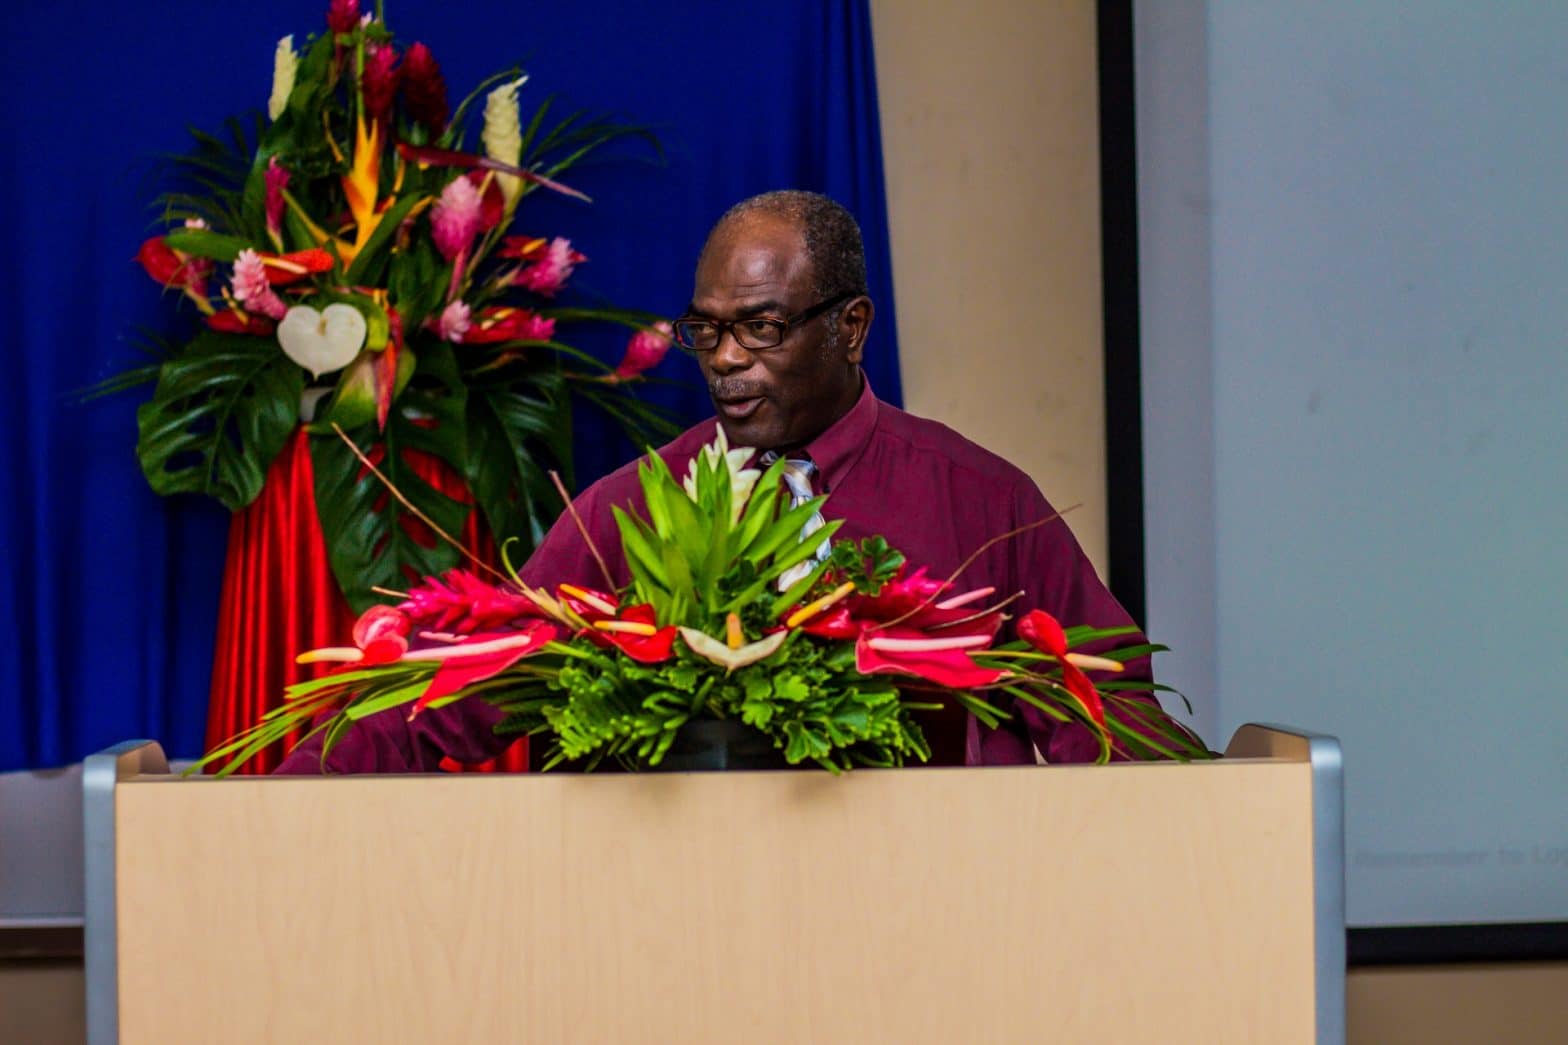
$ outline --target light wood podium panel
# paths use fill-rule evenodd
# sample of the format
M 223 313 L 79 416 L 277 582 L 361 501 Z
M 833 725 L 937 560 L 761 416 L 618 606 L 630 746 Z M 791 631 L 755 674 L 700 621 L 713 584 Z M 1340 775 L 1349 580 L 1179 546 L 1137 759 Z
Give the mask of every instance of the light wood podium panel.
M 630 1042 L 1313 1041 L 1316 1034 L 1312 767 L 1302 758 L 1231 759 L 1208 764 L 778 773 L 187 779 L 148 773 L 141 755 L 113 788 L 114 1024 L 100 1012 L 93 1039 L 129 1042 L 286 1041 L 361 1042 Z

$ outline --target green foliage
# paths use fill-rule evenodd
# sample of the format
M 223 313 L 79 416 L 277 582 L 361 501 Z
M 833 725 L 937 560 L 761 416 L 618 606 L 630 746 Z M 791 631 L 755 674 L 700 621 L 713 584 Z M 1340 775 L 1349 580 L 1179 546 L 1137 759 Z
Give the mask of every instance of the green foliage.
M 895 766 L 929 757 L 929 749 L 893 681 L 856 673 L 852 648 L 796 635 L 769 659 L 725 675 L 684 649 L 664 664 L 646 665 L 597 648 L 566 659 L 544 693 L 535 690 L 493 695 L 488 699 L 508 711 L 504 732 L 550 734 L 554 741 L 547 764 L 584 759 L 593 765 L 608 757 L 633 770 L 659 766 L 684 723 L 697 718 L 738 719 L 768 737 L 790 765 L 811 763 L 836 772 L 858 766 Z
M 139 408 L 137 455 L 150 486 L 159 494 L 195 493 L 213 496 L 233 511 L 250 503 L 260 491 L 266 470 L 297 424 L 299 399 L 303 385 L 302 371 L 278 351 L 275 344 L 253 337 L 204 331 L 160 367 L 152 399 Z
M 335 537 L 328 541 L 328 555 L 335 577 L 356 613 L 377 602 L 372 587 L 400 589 L 422 576 L 438 574 L 458 564 L 458 550 L 428 529 L 427 524 L 398 497 L 389 495 L 388 484 L 445 533 L 457 538 L 469 514 L 469 506 L 443 492 L 416 471 L 416 455 L 428 455 L 443 461 L 467 460 L 465 415 L 467 394 L 449 347 L 435 343 L 420 356 L 411 385 L 393 406 L 385 433 L 376 433 L 373 423 L 347 435 L 366 456 L 377 454 L 385 483 L 364 467 L 358 455 L 335 432 L 312 437 L 311 448 L 317 506 L 325 532 Z
M 854 583 L 858 592 L 870 596 L 879 595 L 884 585 L 892 580 L 906 561 L 903 554 L 889 545 L 882 536 L 871 536 L 857 543 L 839 542 L 833 546 L 828 565 L 843 579 Z

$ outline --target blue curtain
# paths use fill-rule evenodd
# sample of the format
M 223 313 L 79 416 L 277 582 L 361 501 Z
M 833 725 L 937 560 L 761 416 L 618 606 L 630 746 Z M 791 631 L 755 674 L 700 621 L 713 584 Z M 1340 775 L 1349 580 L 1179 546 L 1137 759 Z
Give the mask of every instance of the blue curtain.
M 135 411 L 146 390 L 83 405 L 74 393 L 140 361 L 131 336 L 138 327 L 168 330 L 172 311 L 132 258 L 152 228 L 157 155 L 186 149 L 188 126 L 215 131 L 228 116 L 266 105 L 275 40 L 322 31 L 326 0 L 239 5 L 169 0 L 103 6 L 8 4 L 0 18 L 0 91 L 7 130 L 0 176 L 0 238 L 5 258 L 0 301 L 7 389 L 0 397 L 0 435 L 11 456 L 0 485 L 0 770 L 66 763 L 122 738 L 154 736 L 176 755 L 195 755 L 201 748 L 227 515 L 214 504 L 190 499 L 163 501 L 148 492 L 134 459 Z M 557 93 L 561 107 L 609 110 L 654 128 L 666 150 L 662 164 L 633 148 L 574 172 L 572 184 L 594 196 L 594 205 L 532 195 L 523 212 L 528 231 L 569 236 L 591 260 L 574 278 L 575 291 L 671 315 L 689 301 L 692 266 L 706 230 L 730 202 L 778 186 L 817 189 L 844 202 L 862 221 L 878 314 L 867 367 L 879 395 L 898 402 L 899 389 L 869 9 L 866 0 L 751 5 L 717 2 L 647 5 L 588 0 L 550 6 L 398 0 L 387 5 L 386 19 L 403 44 L 423 39 L 440 59 L 454 103 L 488 74 L 520 61 L 531 75 L 523 104 Z M 580 485 L 630 457 L 633 450 L 588 413 L 578 420 Z M 692 363 L 673 353 L 655 375 L 683 383 L 659 390 L 661 400 L 693 420 L 709 412 Z M 615 334 L 588 346 L 612 362 L 624 342 Z

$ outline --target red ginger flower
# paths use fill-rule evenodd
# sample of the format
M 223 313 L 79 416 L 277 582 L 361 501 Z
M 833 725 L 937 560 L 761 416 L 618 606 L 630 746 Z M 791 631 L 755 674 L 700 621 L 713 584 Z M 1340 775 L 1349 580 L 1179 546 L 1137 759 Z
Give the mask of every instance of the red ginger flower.
M 360 16 L 358 0 L 330 0 L 326 18 L 329 29 L 335 33 L 347 33 L 352 31 L 358 24 Z
M 487 631 L 543 615 L 537 605 L 525 595 L 486 582 L 461 568 L 449 571 L 439 578 L 428 578 L 410 591 L 407 599 L 397 607 L 415 626 L 467 635 L 478 631 Z
M 365 111 L 371 120 L 384 120 L 391 108 L 398 83 L 399 73 L 396 68 L 397 54 L 393 46 L 373 43 L 367 46 L 361 85 Z
M 400 87 L 406 109 L 411 119 L 438 133 L 445 128 L 448 112 L 446 87 L 438 65 L 428 47 L 417 41 L 405 53 L 400 78 Z
M 671 343 L 672 324 L 667 321 L 658 321 L 652 330 L 641 330 L 631 336 L 622 360 L 612 374 L 618 381 L 636 378 L 659 363 L 667 352 Z

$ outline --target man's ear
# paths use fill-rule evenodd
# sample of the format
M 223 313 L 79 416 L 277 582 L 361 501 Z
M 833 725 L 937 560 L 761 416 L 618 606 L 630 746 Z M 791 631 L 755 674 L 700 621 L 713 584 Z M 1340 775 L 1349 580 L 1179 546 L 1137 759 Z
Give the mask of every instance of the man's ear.
M 858 364 L 862 361 L 864 348 L 874 316 L 874 306 L 869 296 L 861 295 L 851 300 L 844 308 L 839 318 L 840 332 L 845 340 L 846 362 Z

